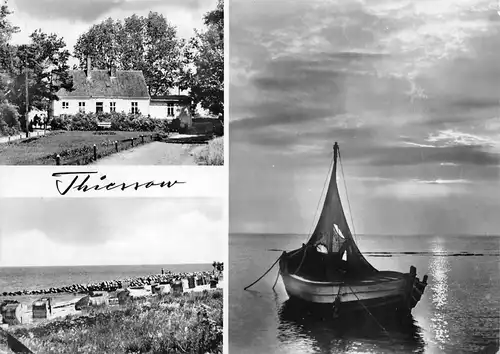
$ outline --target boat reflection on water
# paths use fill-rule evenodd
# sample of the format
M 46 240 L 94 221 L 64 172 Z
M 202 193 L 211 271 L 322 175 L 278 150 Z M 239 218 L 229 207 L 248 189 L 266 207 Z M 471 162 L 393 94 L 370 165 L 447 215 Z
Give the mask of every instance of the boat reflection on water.
M 421 328 L 417 325 L 412 315 L 403 317 L 394 315 L 388 316 L 380 312 L 370 314 L 366 313 L 346 313 L 335 319 L 328 312 L 318 312 L 306 304 L 288 299 L 279 306 L 278 315 L 279 321 L 277 339 L 284 344 L 299 344 L 301 352 L 320 353 L 347 353 L 368 352 L 372 353 L 399 352 L 407 352 L 420 353 L 424 352 L 425 343 L 423 339 Z

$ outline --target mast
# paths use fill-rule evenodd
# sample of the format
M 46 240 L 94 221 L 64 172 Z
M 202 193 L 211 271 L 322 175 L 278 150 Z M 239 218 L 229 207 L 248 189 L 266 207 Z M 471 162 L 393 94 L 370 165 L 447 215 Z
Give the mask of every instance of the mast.
M 338 157 L 338 153 L 339 147 L 337 142 L 335 142 L 333 147 L 334 153 L 334 167 L 336 170 L 337 161 Z

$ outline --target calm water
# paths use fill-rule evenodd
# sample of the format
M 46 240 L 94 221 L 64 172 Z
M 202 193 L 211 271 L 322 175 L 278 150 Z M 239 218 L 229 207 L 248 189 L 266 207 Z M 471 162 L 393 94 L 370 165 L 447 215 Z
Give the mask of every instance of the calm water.
M 0 267 L 0 293 L 25 289 L 30 290 L 44 289 L 52 287 L 58 287 L 76 284 L 90 283 L 131 278 L 156 274 L 160 274 L 162 267 L 165 271 L 169 270 L 175 273 L 201 271 L 209 271 L 213 269 L 211 264 L 177 264 L 175 265 L 133 265 L 111 266 L 84 266 L 62 267 Z
M 229 302 L 229 347 L 231 353 L 404 353 L 468 353 L 473 352 L 496 353 L 498 349 L 500 322 L 500 260 L 499 253 L 500 237 L 358 236 L 357 241 L 362 252 L 368 253 L 367 258 L 376 268 L 408 272 L 411 265 L 415 265 L 420 280 L 424 274 L 429 274 L 429 283 L 421 300 L 413 312 L 413 321 L 405 326 L 384 324 L 389 335 L 383 333 L 373 320 L 349 325 L 339 324 L 332 321 L 304 320 L 293 318 L 288 311 L 287 295 L 280 279 L 274 293 L 271 289 L 278 271 L 277 266 L 248 292 L 242 289 L 263 274 L 281 253 L 270 249 L 290 249 L 298 247 L 307 239 L 303 236 L 266 235 L 230 235 Z M 416 252 L 416 254 L 400 254 L 408 251 Z M 391 252 L 390 256 L 377 252 Z

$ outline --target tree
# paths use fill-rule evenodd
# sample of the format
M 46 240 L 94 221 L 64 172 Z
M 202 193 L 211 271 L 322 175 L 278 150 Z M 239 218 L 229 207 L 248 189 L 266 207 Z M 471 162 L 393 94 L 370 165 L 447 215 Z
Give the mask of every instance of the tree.
M 39 30 L 37 30 L 30 35 L 31 43 L 26 45 L 21 45 L 16 48 L 14 67 L 14 81 L 12 90 L 8 97 L 15 104 L 19 107 L 19 113 L 24 117 L 26 116 L 26 73 L 28 77 L 28 83 L 29 107 L 34 107 L 48 112 L 48 118 L 52 118 L 51 103 L 54 100 L 58 100 L 57 92 L 62 88 L 71 91 L 73 86 L 72 78 L 69 74 L 69 67 L 67 63 L 70 54 L 63 39 L 54 34 L 49 35 Z M 21 121 L 24 129 L 26 123 L 24 118 Z
M 121 49 L 124 44 L 123 39 L 121 36 L 122 30 L 122 25 L 120 21 L 114 21 L 111 17 L 98 24 L 94 25 L 85 33 L 80 36 L 77 41 L 74 48 L 74 55 L 79 61 L 81 69 L 85 69 L 87 65 L 87 57 L 91 58 L 93 68 L 107 69 L 114 65 L 121 69 L 120 63 Z
M 20 126 L 19 121 L 19 113 L 17 107 L 7 101 L 7 97 L 11 90 L 12 79 L 11 74 L 13 66 L 13 47 L 10 43 L 13 34 L 18 32 L 19 28 L 11 24 L 7 17 L 11 14 L 6 1 L 0 6 L 0 135 L 11 134 L 19 130 Z
M 179 67 L 182 63 L 182 49 L 184 42 L 177 38 L 177 33 L 175 27 L 169 23 L 164 16 L 155 12 L 150 12 L 147 17 L 133 15 L 122 21 L 113 21 L 110 17 L 100 24 L 92 26 L 89 31 L 79 37 L 75 46 L 75 55 L 79 60 L 81 69 L 86 68 L 86 56 L 91 55 L 93 67 L 101 69 L 109 69 L 112 65 L 118 69 L 131 70 L 142 70 L 151 95 L 159 95 L 166 94 L 178 83 Z
M 202 32 L 196 32 L 195 37 L 191 39 L 189 48 L 187 51 L 186 58 L 191 59 L 194 66 L 194 70 L 186 70 L 181 81 L 183 86 L 189 86 L 191 89 L 191 95 L 195 104 L 200 103 L 202 107 L 208 110 L 213 114 L 223 117 L 224 109 L 224 8 L 222 0 L 218 0 L 216 9 L 205 14 L 204 18 L 204 22 L 207 27 L 206 31 Z

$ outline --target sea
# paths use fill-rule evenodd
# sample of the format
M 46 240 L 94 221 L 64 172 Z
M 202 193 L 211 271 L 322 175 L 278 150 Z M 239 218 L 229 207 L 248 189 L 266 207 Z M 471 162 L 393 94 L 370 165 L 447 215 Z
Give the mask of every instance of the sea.
M 84 284 L 115 280 L 118 280 L 160 274 L 162 269 L 176 273 L 204 271 L 211 271 L 213 268 L 211 264 L 165 264 L 163 265 L 127 265 L 105 266 L 65 266 L 43 267 L 0 267 L 0 293 L 23 290 L 34 290 L 61 287 L 76 284 Z
M 272 288 L 278 273 L 277 265 L 261 280 L 248 290 L 243 289 L 259 278 L 274 263 L 284 250 L 291 250 L 299 247 L 307 241 L 307 236 L 298 235 L 231 234 L 229 240 L 229 353 L 236 353 L 495 353 L 499 352 L 500 322 L 500 237 L 484 236 L 379 236 L 358 235 L 355 240 L 368 261 L 378 269 L 408 272 L 412 264 L 417 268 L 417 275 L 421 280 L 425 273 L 429 278 L 427 287 L 420 301 L 413 310 L 409 326 L 383 324 L 369 316 L 363 323 L 340 323 L 315 317 L 285 316 L 290 309 L 283 282 L 279 279 L 273 292 Z

